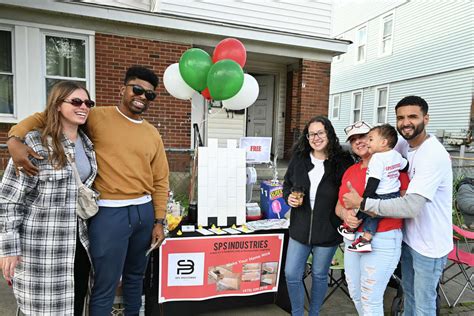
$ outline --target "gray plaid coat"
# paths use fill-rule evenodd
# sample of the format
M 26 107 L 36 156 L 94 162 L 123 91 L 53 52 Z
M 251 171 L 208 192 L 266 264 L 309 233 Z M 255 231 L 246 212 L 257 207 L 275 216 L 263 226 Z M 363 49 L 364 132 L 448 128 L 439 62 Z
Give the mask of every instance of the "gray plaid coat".
M 57 171 L 47 160 L 47 150 L 41 143 L 39 131 L 33 131 L 26 136 L 25 143 L 46 159 L 40 160 L 33 159 L 33 163 L 40 169 L 38 176 L 29 177 L 23 174 L 16 176 L 14 165 L 11 158 L 5 171 L 0 187 L 0 256 L 21 256 L 22 260 L 16 267 L 13 282 L 14 293 L 22 312 L 29 315 L 74 315 L 74 263 L 76 244 L 76 230 L 79 226 L 80 241 L 88 252 L 89 246 L 86 222 L 76 216 L 77 187 L 70 164 Z M 80 131 L 86 154 L 90 160 L 92 171 L 85 183 L 90 188 L 97 173 L 97 164 L 91 141 Z M 63 137 L 63 146 L 74 158 L 74 143 Z

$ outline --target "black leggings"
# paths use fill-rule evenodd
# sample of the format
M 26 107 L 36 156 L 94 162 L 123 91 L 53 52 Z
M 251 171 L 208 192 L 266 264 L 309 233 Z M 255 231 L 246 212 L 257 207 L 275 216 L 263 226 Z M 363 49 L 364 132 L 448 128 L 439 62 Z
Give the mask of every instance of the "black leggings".
M 77 233 L 76 240 L 76 250 L 74 264 L 74 280 L 75 286 L 74 290 L 75 294 L 74 299 L 74 316 L 82 316 L 83 312 L 84 304 L 84 300 L 87 293 L 90 268 L 90 262 L 86 251 L 80 241 L 79 237 L 79 233 Z M 79 227 L 77 227 L 77 231 L 79 232 Z

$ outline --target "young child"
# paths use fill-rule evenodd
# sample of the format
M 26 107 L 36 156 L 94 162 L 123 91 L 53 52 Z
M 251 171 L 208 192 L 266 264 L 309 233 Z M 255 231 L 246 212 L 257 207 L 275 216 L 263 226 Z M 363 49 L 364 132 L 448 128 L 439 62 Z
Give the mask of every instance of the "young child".
M 368 150 L 372 155 L 367 169 L 366 184 L 363 197 L 382 199 L 388 199 L 400 196 L 400 189 L 399 172 L 408 171 L 408 162 L 397 151 L 393 150 L 397 142 L 398 136 L 394 127 L 388 124 L 384 124 L 372 128 L 369 133 Z M 377 230 L 379 219 L 371 217 L 363 212 L 358 212 L 357 217 L 363 220 L 363 235 L 353 242 L 347 249 L 357 252 L 368 252 L 372 251 L 371 241 L 373 236 Z M 347 239 L 354 240 L 357 228 L 353 229 L 344 224 L 338 228 L 338 232 Z

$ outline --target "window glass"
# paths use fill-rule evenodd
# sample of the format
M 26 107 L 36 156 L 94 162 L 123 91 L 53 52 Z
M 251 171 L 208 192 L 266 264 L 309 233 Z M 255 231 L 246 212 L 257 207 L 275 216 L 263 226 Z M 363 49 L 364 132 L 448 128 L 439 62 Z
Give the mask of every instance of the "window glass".
M 393 15 L 387 15 L 383 20 L 383 28 L 382 45 L 381 50 L 382 54 L 392 53 L 391 52 L 392 42 L 393 22 Z
M 6 72 L 11 73 L 12 71 L 12 35 L 10 31 L 8 31 L 0 30 L 0 72 Z
M 340 97 L 339 95 L 335 95 L 333 98 L 332 116 L 334 118 L 339 118 L 340 99 Z
M 366 44 L 367 28 L 365 27 L 363 27 L 358 30 L 357 39 L 358 40 L 357 47 L 357 61 L 360 62 L 365 60 L 365 52 Z
M 381 123 L 385 123 L 386 112 L 386 108 L 378 108 L 377 111 L 378 121 L 376 122 Z
M 0 114 L 14 114 L 13 85 L 13 79 L 12 56 L 12 35 L 11 31 L 0 30 Z
M 353 103 L 354 101 L 353 108 L 353 123 L 361 120 L 361 108 L 362 104 L 361 93 L 355 93 L 353 96 Z
M 86 41 L 81 39 L 74 39 L 65 37 L 51 36 L 46 36 L 46 96 L 48 96 L 51 88 L 55 83 L 61 80 L 72 80 L 86 86 Z
M 46 76 L 53 76 L 64 77 L 85 78 L 86 76 L 86 57 L 85 40 L 51 36 L 46 36 Z
M 51 89 L 54 84 L 65 79 L 46 79 L 46 96 L 48 97 Z M 86 88 L 86 84 L 84 81 L 70 80 L 73 81 Z
M 385 123 L 386 121 L 387 104 L 388 102 L 387 88 L 377 89 L 378 96 L 377 101 L 377 123 Z
M 391 35 L 392 31 L 392 20 L 391 16 L 390 16 L 386 18 L 384 24 L 383 36 L 385 37 Z
M 359 93 L 354 95 L 354 109 L 360 109 L 361 105 L 361 94 Z
M 358 32 L 358 42 L 361 43 L 365 43 L 366 31 L 366 27 L 362 27 L 364 28 L 360 28 Z

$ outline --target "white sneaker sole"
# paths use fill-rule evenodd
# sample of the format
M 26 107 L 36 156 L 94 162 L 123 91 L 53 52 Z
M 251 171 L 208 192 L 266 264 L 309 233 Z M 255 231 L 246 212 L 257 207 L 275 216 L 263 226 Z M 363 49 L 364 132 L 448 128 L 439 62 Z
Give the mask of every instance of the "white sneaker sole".
M 338 233 L 350 241 L 354 241 L 355 239 L 355 233 L 346 233 L 345 231 L 341 231 L 338 229 L 337 228 Z

